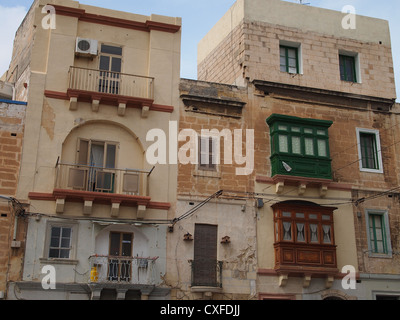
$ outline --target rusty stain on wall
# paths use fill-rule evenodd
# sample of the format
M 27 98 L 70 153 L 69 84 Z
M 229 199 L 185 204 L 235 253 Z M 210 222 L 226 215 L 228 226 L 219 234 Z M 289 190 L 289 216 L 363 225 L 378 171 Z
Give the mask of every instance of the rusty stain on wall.
M 42 117 L 42 126 L 46 131 L 51 140 L 53 140 L 54 136 L 55 120 L 55 114 L 53 109 L 49 104 L 46 98 L 44 101 Z

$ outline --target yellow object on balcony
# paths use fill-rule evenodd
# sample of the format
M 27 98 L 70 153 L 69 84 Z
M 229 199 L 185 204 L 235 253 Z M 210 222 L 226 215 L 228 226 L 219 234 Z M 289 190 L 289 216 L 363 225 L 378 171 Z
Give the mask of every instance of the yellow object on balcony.
M 90 281 L 94 283 L 98 282 L 98 274 L 97 267 L 92 267 L 90 275 Z

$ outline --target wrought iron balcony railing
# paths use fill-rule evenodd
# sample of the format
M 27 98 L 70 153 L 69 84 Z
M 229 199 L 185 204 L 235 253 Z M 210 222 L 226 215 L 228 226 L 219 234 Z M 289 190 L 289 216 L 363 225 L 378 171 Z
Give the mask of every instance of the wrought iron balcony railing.
M 56 189 L 76 190 L 94 192 L 142 196 L 146 196 L 149 194 L 148 189 L 148 177 L 152 171 L 137 170 L 133 169 L 120 169 L 106 168 L 83 165 L 75 165 L 58 163 L 56 169 L 57 169 L 56 182 Z
M 90 283 L 120 283 L 144 285 L 154 285 L 156 280 L 155 275 L 155 265 L 158 257 L 149 258 L 135 257 L 123 257 L 99 255 L 94 255 L 89 257 L 90 267 Z
M 210 259 L 202 260 L 204 259 L 198 259 L 194 260 L 190 260 L 189 262 L 191 265 L 191 287 L 205 287 L 222 288 L 222 277 L 223 261 L 217 261 Z
M 154 78 L 136 75 L 126 74 L 123 73 L 106 71 L 76 67 L 70 67 L 69 74 L 69 89 L 91 92 L 101 93 L 131 97 L 134 97 L 146 99 L 154 99 Z

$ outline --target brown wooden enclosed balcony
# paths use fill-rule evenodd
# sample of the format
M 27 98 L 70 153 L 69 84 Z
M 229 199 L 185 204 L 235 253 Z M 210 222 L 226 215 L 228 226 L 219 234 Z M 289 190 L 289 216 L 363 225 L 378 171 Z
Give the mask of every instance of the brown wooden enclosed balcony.
M 70 100 L 70 110 L 76 110 L 78 106 L 78 101 L 87 102 L 92 103 L 92 111 L 98 112 L 100 104 L 115 105 L 118 109 L 118 115 L 124 115 L 127 107 L 142 108 L 143 112 L 148 111 L 154 102 L 154 78 L 150 77 L 122 73 L 118 72 L 106 71 L 76 67 L 70 67 L 69 74 L 69 85 L 67 93 Z
M 140 218 L 139 212 L 145 210 L 151 199 L 148 195 L 149 191 L 148 179 L 152 171 L 129 169 L 121 169 L 98 167 L 86 165 L 79 165 L 58 163 L 56 167 L 56 177 L 55 188 L 53 194 L 57 200 L 57 212 L 61 214 L 64 210 L 64 205 L 66 200 L 73 201 L 80 201 L 84 202 L 84 214 L 91 214 L 92 206 L 94 202 L 101 203 L 112 204 L 111 216 L 118 216 L 119 205 L 138 206 L 138 218 Z
M 282 276 L 304 276 L 308 286 L 311 277 L 327 277 L 329 281 L 333 281 L 333 277 L 338 273 L 336 249 L 334 234 L 333 211 L 337 208 L 319 206 L 315 204 L 299 201 L 287 201 L 273 205 L 274 215 L 274 221 L 275 241 L 274 245 L 275 257 L 275 269 L 278 274 Z

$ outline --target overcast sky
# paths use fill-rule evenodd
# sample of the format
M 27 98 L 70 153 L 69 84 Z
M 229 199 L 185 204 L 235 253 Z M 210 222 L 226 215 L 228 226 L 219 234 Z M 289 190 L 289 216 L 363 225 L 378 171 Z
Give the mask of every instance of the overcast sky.
M 199 1 L 185 0 L 79 0 L 80 3 L 145 15 L 156 14 L 179 17 L 183 18 L 181 61 L 181 78 L 197 79 L 197 44 L 212 27 L 236 1 L 234 0 L 205 0 Z M 388 20 L 391 28 L 392 47 L 397 88 L 397 95 L 400 99 L 400 20 L 397 16 L 400 12 L 400 0 L 384 0 L 380 1 L 372 0 L 303 0 L 303 3 L 308 3 L 313 6 L 341 11 L 345 5 L 352 5 L 356 10 L 357 14 Z M 12 52 L 13 39 L 16 31 L 33 1 L 34 0 L 0 0 L 0 42 L 2 46 L 0 53 L 0 77 L 8 68 Z M 295 0 L 286 0 L 292 2 L 300 2 Z

